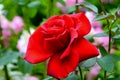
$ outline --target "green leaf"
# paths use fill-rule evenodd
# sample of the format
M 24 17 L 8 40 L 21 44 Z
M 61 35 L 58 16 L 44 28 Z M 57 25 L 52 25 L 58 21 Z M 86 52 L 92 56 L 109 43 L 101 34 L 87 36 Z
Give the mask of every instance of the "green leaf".
M 108 53 L 107 52 L 103 46 L 99 46 L 100 54 L 101 52 L 102 57 L 106 56 Z
M 112 72 L 114 70 L 114 66 L 113 62 L 109 61 L 109 59 L 105 61 L 103 60 L 105 59 L 97 59 L 98 64 L 106 71 L 108 72 Z
M 83 7 L 88 9 L 96 13 L 98 13 L 98 8 L 94 5 L 88 2 L 82 2 L 77 4 L 75 4 L 81 6 L 83 9 Z
M 81 67 L 88 68 L 92 66 L 96 63 L 96 57 L 92 58 L 91 58 L 85 61 L 84 61 L 81 63 L 80 64 Z
M 103 32 L 103 33 L 94 34 L 93 37 L 104 37 L 109 35 L 107 34 Z
M 19 54 L 19 53 L 11 51 L 8 51 L 4 52 L 4 55 L 0 56 L 0 65 L 5 65 L 12 62 L 16 59 L 18 58 Z
M 114 63 L 118 61 L 120 61 L 120 58 L 118 56 L 111 54 L 113 55 L 108 54 L 110 55 L 107 55 L 99 59 L 98 57 L 97 60 L 97 61 L 100 66 L 106 71 L 108 72 L 112 72 L 114 69 Z
M 95 18 L 94 17 L 94 21 L 104 20 L 108 18 L 109 19 L 113 19 L 114 17 L 115 16 L 111 14 L 108 14 L 104 15 L 100 15 Z
M 30 73 L 32 71 L 33 67 L 33 65 L 29 63 L 24 60 L 19 58 L 18 61 L 18 67 L 21 72 L 25 74 L 28 73 Z
M 67 13 L 71 13 L 75 11 L 76 9 L 76 7 L 74 6 L 69 7 L 67 9 Z
M 120 39 L 120 35 L 116 35 L 112 38 L 116 39 Z
M 46 78 L 42 80 L 53 80 L 53 77 L 49 76 Z
M 66 4 L 64 0 L 56 0 L 64 6 L 66 5 Z
M 32 18 L 36 15 L 37 11 L 37 9 L 35 8 L 29 8 L 28 11 L 28 15 L 31 19 Z
M 11 0 L 13 1 L 20 5 L 25 5 L 26 4 L 26 0 Z
M 78 76 L 73 73 L 70 73 L 68 77 L 63 80 L 78 80 Z
M 34 2 L 30 2 L 28 5 L 29 8 L 35 8 L 39 7 L 41 3 L 39 2 L 41 1 L 32 1 Z
M 120 80 L 120 78 L 109 78 L 106 80 Z

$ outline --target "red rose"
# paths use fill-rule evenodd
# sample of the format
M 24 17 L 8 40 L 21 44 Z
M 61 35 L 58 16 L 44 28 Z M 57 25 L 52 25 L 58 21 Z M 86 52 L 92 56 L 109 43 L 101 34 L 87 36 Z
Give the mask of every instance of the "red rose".
M 39 63 L 48 59 L 49 57 L 48 67 L 48 71 L 47 69 L 48 75 L 52 76 L 56 78 L 63 78 L 67 77 L 70 72 L 74 71 L 79 63 L 80 62 L 89 58 L 94 57 L 98 55 L 98 51 L 97 48 L 84 38 L 85 35 L 89 33 L 90 29 L 91 28 L 90 23 L 83 12 L 80 13 L 71 15 L 67 15 L 65 14 L 61 16 L 54 16 L 48 19 L 44 24 L 37 28 L 37 29 L 31 36 L 29 40 L 29 42 L 26 55 L 25 54 L 25 59 L 29 62 L 34 64 Z

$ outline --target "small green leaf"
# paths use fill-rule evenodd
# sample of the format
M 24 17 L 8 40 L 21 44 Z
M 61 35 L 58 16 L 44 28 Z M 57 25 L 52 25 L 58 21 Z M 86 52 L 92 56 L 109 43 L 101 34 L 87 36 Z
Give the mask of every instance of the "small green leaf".
M 94 18 L 94 21 L 104 20 L 108 18 L 109 19 L 113 19 L 114 17 L 114 15 L 110 14 L 105 14 L 107 15 L 103 15 L 97 16 L 98 17 Z
M 37 9 L 35 8 L 29 8 L 28 11 L 28 15 L 31 19 L 32 18 L 36 15 L 37 11 Z
M 25 74 L 26 73 L 30 73 L 32 71 L 33 65 L 29 63 L 24 60 L 19 58 L 18 61 L 18 67 L 21 72 Z
M 19 54 L 19 53 L 11 51 L 6 51 L 8 52 L 4 52 L 4 55 L 0 56 L 0 65 L 5 65 L 12 62 L 16 59 L 18 58 Z
M 67 8 L 67 13 L 71 13 L 75 11 L 76 9 L 76 7 L 74 6 L 70 6 L 72 7 Z
M 98 64 L 106 71 L 108 72 L 112 72 L 114 70 L 114 66 L 113 62 L 110 61 L 112 60 L 107 59 L 109 60 L 104 61 L 104 59 L 97 59 Z
M 78 76 L 73 73 L 70 73 L 68 77 L 63 80 L 78 80 Z
M 94 34 L 93 37 L 104 37 L 109 35 L 107 34 L 103 32 L 103 33 Z
M 53 80 L 53 77 L 49 76 L 46 78 L 42 80 Z
M 11 0 L 13 1 L 20 5 L 25 5 L 26 4 L 26 0 Z
M 114 69 L 114 63 L 118 61 L 120 61 L 120 58 L 118 56 L 111 54 L 113 55 L 108 54 L 110 55 L 107 55 L 101 58 L 97 58 L 97 61 L 100 66 L 106 71 L 108 72 L 112 72 Z
M 100 54 L 101 52 L 102 57 L 106 56 L 108 53 L 107 52 L 103 46 L 99 46 Z
M 120 35 L 116 35 L 112 38 L 116 39 L 120 39 Z
M 56 0 L 64 6 L 66 5 L 66 4 L 64 0 Z
M 30 2 L 28 5 L 29 8 L 35 8 L 39 7 L 41 3 L 39 2 L 41 1 L 32 1 L 34 2 Z
M 120 78 L 109 78 L 106 80 L 120 80 Z
M 80 64 L 81 67 L 88 68 L 92 66 L 96 63 L 96 57 L 92 58 L 91 58 L 85 61 L 84 61 L 81 63 Z
M 81 6 L 82 8 L 86 8 L 90 10 L 96 12 L 94 13 L 98 13 L 98 8 L 94 5 L 88 2 L 82 2 L 77 4 L 75 4 Z

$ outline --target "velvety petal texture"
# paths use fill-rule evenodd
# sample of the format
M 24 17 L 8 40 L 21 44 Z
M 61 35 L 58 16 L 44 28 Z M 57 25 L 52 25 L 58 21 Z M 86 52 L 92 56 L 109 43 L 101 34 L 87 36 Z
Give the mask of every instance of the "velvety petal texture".
M 27 50 L 25 57 L 25 61 L 26 60 L 29 62 L 34 64 L 39 63 L 48 59 L 47 70 L 48 75 L 52 76 L 58 79 L 67 77 L 69 73 L 75 70 L 79 63 L 80 62 L 87 59 L 97 56 L 99 53 L 97 49 L 94 45 L 84 38 L 85 35 L 89 33 L 91 28 L 90 23 L 86 16 L 85 16 L 84 12 L 79 12 L 81 13 L 73 14 L 69 15 L 65 14 L 61 16 L 53 16 L 47 20 L 44 24 L 38 27 L 37 29 L 30 37 Z

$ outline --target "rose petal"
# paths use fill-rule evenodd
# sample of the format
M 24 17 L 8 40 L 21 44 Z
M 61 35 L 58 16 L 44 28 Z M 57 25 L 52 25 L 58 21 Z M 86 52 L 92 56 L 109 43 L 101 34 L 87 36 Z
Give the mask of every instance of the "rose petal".
M 65 14 L 62 16 L 62 17 L 66 24 L 66 27 L 69 28 L 73 27 L 74 25 L 74 23 L 71 17 Z
M 90 22 L 89 21 L 83 12 L 80 13 L 72 15 L 71 16 L 73 19 L 76 26 L 76 30 L 78 30 L 78 33 L 80 37 L 81 37 L 89 33 L 91 28 Z
M 68 32 L 66 31 L 64 31 L 64 32 L 56 37 L 49 38 L 45 38 L 44 43 L 43 41 L 44 45 L 44 49 L 46 50 L 54 53 L 57 52 L 64 50 L 66 48 L 70 41 L 70 36 Z
M 62 59 L 69 55 L 69 54 L 71 50 L 71 44 L 73 43 L 74 39 L 78 37 L 78 34 L 74 28 L 70 28 L 70 34 L 71 38 L 70 42 L 68 46 L 64 52 L 61 56 L 60 58 Z
M 69 73 L 75 70 L 79 62 L 79 55 L 75 53 L 74 55 L 72 52 L 71 52 L 69 56 L 65 57 L 64 59 L 60 59 L 61 53 L 56 53 L 56 55 L 52 56 L 48 64 L 48 75 L 52 76 L 56 78 L 63 78 L 67 77 Z
M 78 39 L 80 40 L 76 40 L 72 47 L 72 51 L 75 53 L 79 54 L 80 60 L 81 61 L 94 57 L 98 55 L 99 55 L 99 53 L 96 47 L 88 41 L 86 39 L 82 38 Z
M 31 36 L 29 40 L 27 51 L 25 57 L 25 59 L 29 62 L 34 64 L 39 63 L 49 58 L 53 53 L 45 51 L 42 46 L 43 44 L 43 37 L 47 37 L 42 33 L 42 29 L 43 28 L 39 27 L 38 28 Z

